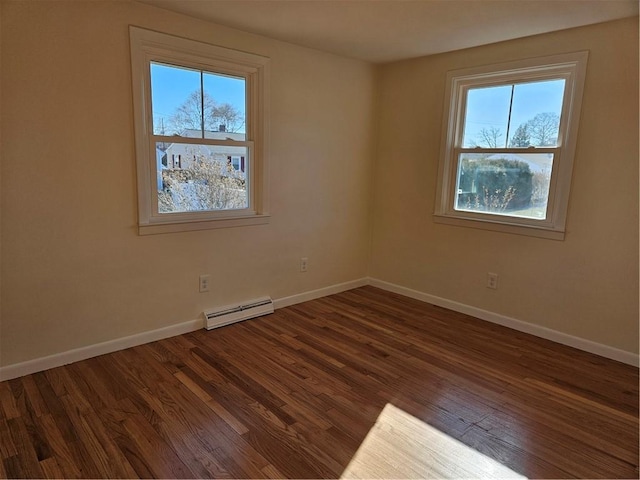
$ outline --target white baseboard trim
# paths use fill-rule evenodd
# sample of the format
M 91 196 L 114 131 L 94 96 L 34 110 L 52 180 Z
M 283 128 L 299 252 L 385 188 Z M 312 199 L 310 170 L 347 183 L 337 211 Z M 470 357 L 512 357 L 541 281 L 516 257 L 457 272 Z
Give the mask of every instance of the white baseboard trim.
M 11 365 L 0 367 L 0 381 L 8 380 L 22 376 L 57 367 L 105 354 L 121 350 L 135 346 L 194 331 L 203 328 L 203 319 L 197 319 L 166 327 L 87 346 Z
M 640 366 L 640 357 L 636 354 L 605 345 L 534 324 L 485 310 L 411 289 L 374 278 L 369 278 L 369 285 L 455 311 L 539 337 L 572 347 L 607 358 L 637 367 Z
M 0 367 L 0 381 L 8 380 L 105 354 L 191 332 L 203 328 L 205 321 L 201 318 L 169 326 L 75 349 L 27 361 Z M 274 307 L 277 309 L 360 287 L 368 284 L 368 277 L 294 295 L 274 300 Z
M 274 307 L 277 309 L 312 300 L 334 294 L 361 287 L 369 284 L 369 278 L 362 278 L 359 279 L 322 288 L 274 300 Z
M 608 358 L 638 367 L 640 363 L 638 355 L 540 326 L 488 311 L 404 287 L 374 278 L 363 278 L 274 300 L 274 307 L 278 309 L 367 285 L 373 286 L 491 322 Z M 105 354 L 191 332 L 203 328 L 203 319 L 200 318 L 145 332 L 67 351 L 15 364 L 0 367 L 0 381 L 8 380 Z

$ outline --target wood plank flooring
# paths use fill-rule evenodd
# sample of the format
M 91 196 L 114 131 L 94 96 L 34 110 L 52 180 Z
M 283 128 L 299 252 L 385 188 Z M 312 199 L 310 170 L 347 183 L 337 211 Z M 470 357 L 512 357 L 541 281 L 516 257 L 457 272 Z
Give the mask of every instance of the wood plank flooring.
M 0 477 L 19 478 L 336 478 L 370 465 L 374 469 L 365 476 L 376 477 L 375 457 L 361 457 L 362 448 L 378 440 L 364 441 L 374 425 L 393 433 L 394 427 L 383 422 L 388 406 L 402 418 L 467 451 L 494 459 L 499 465 L 527 478 L 638 478 L 638 369 L 375 288 L 365 287 L 278 310 L 275 314 L 209 331 L 199 331 L 0 383 Z M 416 454 L 425 465 L 439 459 L 436 444 L 416 432 L 416 445 L 431 445 L 432 453 Z M 456 477 L 456 465 L 445 466 L 438 475 Z M 403 471 L 413 471 L 400 450 Z M 451 452 L 440 452 L 451 460 Z

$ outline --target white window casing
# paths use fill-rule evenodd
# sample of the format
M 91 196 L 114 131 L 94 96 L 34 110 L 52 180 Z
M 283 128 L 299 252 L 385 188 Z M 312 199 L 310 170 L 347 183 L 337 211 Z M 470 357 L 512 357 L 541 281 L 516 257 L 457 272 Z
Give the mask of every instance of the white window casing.
M 138 229 L 140 235 L 238 226 L 264 224 L 269 222 L 268 205 L 268 99 L 269 59 L 259 55 L 248 53 L 130 26 L 130 37 L 134 115 L 135 148 L 137 172 L 138 206 Z M 246 134 L 244 140 L 213 140 L 205 138 L 165 137 L 155 134 L 153 129 L 150 66 L 152 62 L 243 78 L 246 86 Z M 247 156 L 246 160 L 248 205 L 244 209 L 159 213 L 158 208 L 156 142 L 163 142 L 208 145 L 227 145 L 231 147 L 247 147 Z
M 588 52 L 578 52 L 452 71 L 447 74 L 440 157 L 434 219 L 438 223 L 477 228 L 560 240 L 564 238 L 572 172 L 576 146 Z M 497 148 L 463 147 L 462 143 L 467 93 L 469 89 L 518 83 L 545 81 L 564 78 L 565 82 L 557 145 L 552 147 L 508 148 Z M 472 153 L 487 154 L 498 153 L 511 154 L 550 153 L 554 155 L 549 190 L 546 215 L 543 219 L 526 218 L 501 214 L 482 213 L 455 209 L 457 186 L 458 163 L 461 153 Z

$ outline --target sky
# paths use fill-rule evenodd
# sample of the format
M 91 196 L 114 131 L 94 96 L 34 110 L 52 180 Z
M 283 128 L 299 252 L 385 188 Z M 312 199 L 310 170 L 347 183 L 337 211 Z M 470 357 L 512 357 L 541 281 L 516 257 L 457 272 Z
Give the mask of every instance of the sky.
M 508 85 L 486 87 L 469 89 L 468 93 L 463 142 L 463 147 L 471 147 L 480 142 L 479 133 L 484 128 L 488 129 L 492 127 L 500 128 L 502 135 L 498 140 L 504 145 L 506 137 L 512 86 Z M 539 113 L 555 113 L 560 117 L 565 80 L 561 79 L 519 84 L 515 84 L 514 91 L 509 136 L 512 137 L 518 127 Z
M 154 123 L 154 131 L 159 134 L 160 119 L 164 118 L 165 125 L 169 124 L 168 120 L 175 111 L 187 98 L 193 91 L 200 90 L 200 71 L 183 68 L 151 63 L 151 87 Z M 225 76 L 205 72 L 203 78 L 204 90 L 218 103 L 230 103 L 245 116 L 245 82 L 244 78 Z
M 480 132 L 483 128 L 497 127 L 501 132 L 500 142 L 507 141 L 506 137 L 512 89 L 512 85 L 503 85 L 468 89 L 463 142 L 463 147 L 471 147 L 481 143 Z M 151 81 L 154 129 L 159 134 L 162 118 L 168 127 L 170 117 L 192 92 L 200 89 L 200 71 L 180 67 L 151 63 Z M 518 127 L 539 113 L 553 112 L 560 116 L 565 83 L 563 79 L 518 84 L 514 85 L 509 136 L 512 137 Z M 229 103 L 245 115 L 245 82 L 243 78 L 226 76 L 205 72 L 203 76 L 204 89 L 217 103 Z

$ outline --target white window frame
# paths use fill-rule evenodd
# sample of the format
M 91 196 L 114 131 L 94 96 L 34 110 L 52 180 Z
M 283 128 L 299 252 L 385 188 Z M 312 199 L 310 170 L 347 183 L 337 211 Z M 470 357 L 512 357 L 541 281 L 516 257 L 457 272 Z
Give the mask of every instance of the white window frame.
M 587 51 L 524 60 L 452 71 L 447 73 L 438 181 L 434 222 L 560 240 L 564 239 L 571 180 L 588 55 Z M 560 123 L 557 147 L 503 148 L 462 148 L 467 90 L 472 88 L 557 79 L 561 78 L 566 80 Z M 460 153 L 554 153 L 554 159 L 552 169 L 546 219 L 537 219 L 455 210 L 458 163 Z
M 262 224 L 269 223 L 267 188 L 268 140 L 267 124 L 269 61 L 266 57 L 130 26 L 130 43 L 131 53 L 138 198 L 138 230 L 140 235 Z M 154 62 L 244 78 L 246 87 L 246 137 L 244 141 L 164 137 L 153 133 L 150 65 Z M 242 146 L 247 148 L 246 168 L 247 178 L 248 207 L 244 209 L 165 213 L 158 213 L 157 188 L 156 141 L 164 140 L 170 142 Z
M 231 164 L 235 171 L 245 171 L 243 170 L 242 170 L 243 160 L 247 161 L 245 156 L 237 155 L 231 155 Z M 237 160 L 237 164 L 238 168 L 235 167 L 234 162 L 236 162 Z M 246 166 L 245 169 L 246 171 Z

